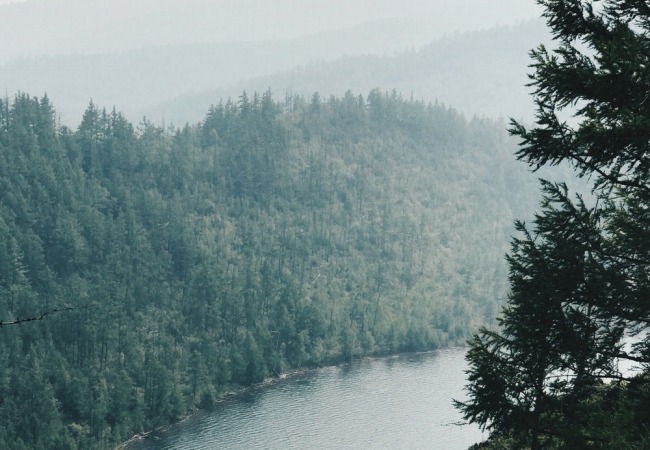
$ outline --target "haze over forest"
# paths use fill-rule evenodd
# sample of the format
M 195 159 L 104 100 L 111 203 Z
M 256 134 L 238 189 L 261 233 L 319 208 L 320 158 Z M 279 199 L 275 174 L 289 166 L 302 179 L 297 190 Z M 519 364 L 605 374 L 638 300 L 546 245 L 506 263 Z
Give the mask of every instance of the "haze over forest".
M 36 95 L 50 95 L 62 123 L 76 127 L 89 100 L 109 109 L 114 106 L 136 124 L 145 116 L 157 123 L 164 121 L 179 124 L 196 121 L 210 104 L 236 97 L 244 90 L 263 92 L 270 88 L 279 99 L 288 92 L 308 96 L 317 91 L 323 96 L 344 94 L 347 89 L 361 93 L 377 87 L 427 101 L 439 100 L 469 115 L 532 117 L 525 87 L 528 50 L 546 36 L 542 24 L 529 22 L 539 14 L 534 3 L 514 0 L 491 2 L 487 9 L 483 0 L 441 1 L 395 0 L 365 1 L 208 1 L 204 0 L 147 2 L 117 1 L 32 0 L 0 6 L 0 84 L 10 95 L 19 90 Z
M 0 321 L 0 447 L 16 449 L 106 449 L 213 404 L 226 393 L 294 369 L 340 363 L 361 357 L 462 345 L 474 329 L 493 321 L 508 292 L 505 258 L 515 217 L 530 217 L 538 200 L 537 180 L 513 156 L 516 144 L 506 131 L 508 117 L 533 119 L 527 83 L 528 50 L 549 38 L 533 1 L 309 0 L 176 0 L 146 1 L 0 0 L 0 108 Z M 27 324 L 20 321 L 55 308 L 67 310 Z

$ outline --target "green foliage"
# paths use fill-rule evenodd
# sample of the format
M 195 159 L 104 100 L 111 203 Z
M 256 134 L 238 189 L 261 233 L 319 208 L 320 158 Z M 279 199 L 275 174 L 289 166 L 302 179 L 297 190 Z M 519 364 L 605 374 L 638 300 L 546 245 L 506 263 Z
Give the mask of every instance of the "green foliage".
M 278 104 L 268 92 L 213 106 L 201 124 L 164 130 L 145 120 L 136 129 L 117 112 L 106 113 L 91 102 L 77 131 L 56 126 L 50 101 L 19 94 L 11 104 L 0 103 L 0 317 L 6 321 L 37 315 L 52 308 L 75 308 L 23 326 L 0 326 L 0 448 L 109 448 L 135 434 L 177 420 L 200 406 L 207 407 L 223 393 L 293 368 L 323 365 L 371 354 L 425 350 L 463 343 L 469 331 L 489 318 L 504 290 L 502 253 L 514 210 L 535 191 L 511 160 L 502 124 L 479 119 L 468 121 L 450 109 L 404 100 L 395 92 L 388 94 L 375 90 L 366 97 L 347 94 L 341 98 L 290 98 Z
M 650 439 L 647 423 L 635 418 L 647 415 L 647 370 L 650 360 L 648 297 L 650 178 L 648 107 L 645 103 L 650 87 L 650 79 L 646 70 L 650 53 L 650 9 L 644 1 L 550 1 L 539 1 L 559 47 L 551 52 L 542 46 L 532 51 L 534 96 L 538 110 L 536 127 L 529 129 L 513 121 L 511 132 L 522 140 L 518 157 L 534 168 L 568 162 L 579 175 L 591 181 L 591 193 L 573 196 L 565 185 L 542 181 L 543 199 L 531 232 L 523 223 L 516 224 L 522 237 L 514 239 L 508 259 L 510 292 L 496 332 L 484 329 L 472 339 L 467 357 L 469 364 L 468 402 L 458 404 L 466 419 L 492 431 L 488 449 L 505 443 L 512 448 L 644 448 Z M 636 363 L 643 374 L 636 376 L 618 368 L 621 362 Z M 603 380 L 616 381 L 603 386 Z M 572 114 L 570 121 L 560 118 Z

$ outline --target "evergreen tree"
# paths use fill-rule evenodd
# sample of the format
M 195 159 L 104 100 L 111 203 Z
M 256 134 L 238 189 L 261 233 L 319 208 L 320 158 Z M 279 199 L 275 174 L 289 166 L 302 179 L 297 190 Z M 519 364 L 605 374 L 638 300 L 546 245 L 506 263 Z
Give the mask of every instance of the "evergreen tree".
M 517 156 L 535 169 L 547 165 L 570 164 L 577 174 L 592 183 L 589 195 L 571 195 L 565 185 L 542 181 L 543 202 L 530 230 L 518 222 L 522 238 L 515 239 L 508 259 L 511 291 L 495 332 L 483 328 L 470 342 L 468 380 L 469 401 L 457 404 L 466 419 L 492 431 L 491 441 L 506 440 L 517 448 L 620 448 L 619 435 L 633 435 L 634 446 L 649 439 L 647 425 L 638 425 L 634 430 L 607 429 L 594 420 L 603 379 L 614 379 L 622 390 L 633 375 L 618 370 L 619 361 L 628 360 L 647 368 L 650 363 L 650 337 L 644 332 L 650 324 L 650 280 L 647 273 L 650 268 L 650 105 L 647 101 L 650 94 L 650 6 L 644 1 L 539 0 L 558 47 L 552 51 L 542 46 L 532 51 L 534 99 L 537 106 L 536 125 L 530 130 L 513 120 L 510 132 L 522 140 Z M 635 382 L 644 385 L 649 379 L 637 375 Z M 637 343 L 624 345 L 631 336 Z

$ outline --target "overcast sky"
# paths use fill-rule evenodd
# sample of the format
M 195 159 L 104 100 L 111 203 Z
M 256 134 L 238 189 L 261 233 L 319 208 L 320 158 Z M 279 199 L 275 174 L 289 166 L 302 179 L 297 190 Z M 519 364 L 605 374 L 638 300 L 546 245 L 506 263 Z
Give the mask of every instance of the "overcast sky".
M 293 38 L 380 20 L 393 20 L 398 18 L 424 21 L 431 24 L 432 32 L 437 31 L 441 34 L 459 31 L 469 31 L 518 22 L 540 15 L 535 0 L 83 0 L 30 0 L 14 3 L 9 0 L 0 0 L 0 61 L 23 55 L 36 55 L 48 53 L 64 53 L 120 51 L 128 48 L 204 42 L 247 41 Z
M 536 0 L 23 0 L 0 0 L 0 89 L 10 92 L 26 91 L 34 95 L 49 93 L 64 118 L 78 118 L 90 99 L 110 108 L 114 104 L 120 111 L 133 112 L 134 118 L 144 108 L 181 95 L 229 86 L 234 83 L 293 69 L 315 61 L 330 61 L 340 57 L 373 54 L 380 56 L 419 49 L 446 35 L 494 28 L 498 25 L 521 24 L 540 15 Z M 281 95 L 288 86 L 286 82 L 273 87 Z

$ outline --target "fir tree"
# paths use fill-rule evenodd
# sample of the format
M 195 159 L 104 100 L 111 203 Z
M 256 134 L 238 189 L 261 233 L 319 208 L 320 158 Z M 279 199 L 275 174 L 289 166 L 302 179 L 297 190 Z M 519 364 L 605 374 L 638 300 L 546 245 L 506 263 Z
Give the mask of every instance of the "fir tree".
M 619 371 L 618 362 L 626 359 L 647 368 L 650 361 L 650 339 L 644 332 L 650 324 L 650 183 L 650 104 L 647 100 L 650 93 L 650 6 L 644 1 L 539 0 L 557 45 L 553 51 L 541 46 L 531 52 L 533 97 L 537 106 L 536 125 L 529 129 L 513 120 L 510 132 L 521 140 L 517 157 L 535 169 L 566 163 L 590 183 L 591 192 L 584 196 L 570 194 L 565 185 L 542 181 L 543 202 L 530 230 L 522 223 L 517 224 L 522 237 L 514 240 L 508 260 L 510 271 L 510 292 L 496 331 L 483 329 L 470 341 L 468 380 L 469 401 L 457 404 L 466 419 L 492 431 L 492 440 L 506 439 L 517 448 L 619 448 L 611 433 L 595 426 L 586 405 L 600 394 L 603 379 L 616 380 L 623 389 L 630 374 Z M 648 442 L 648 428 L 641 423 L 634 431 L 636 442 Z M 635 338 L 635 345 L 623 345 L 630 336 Z

